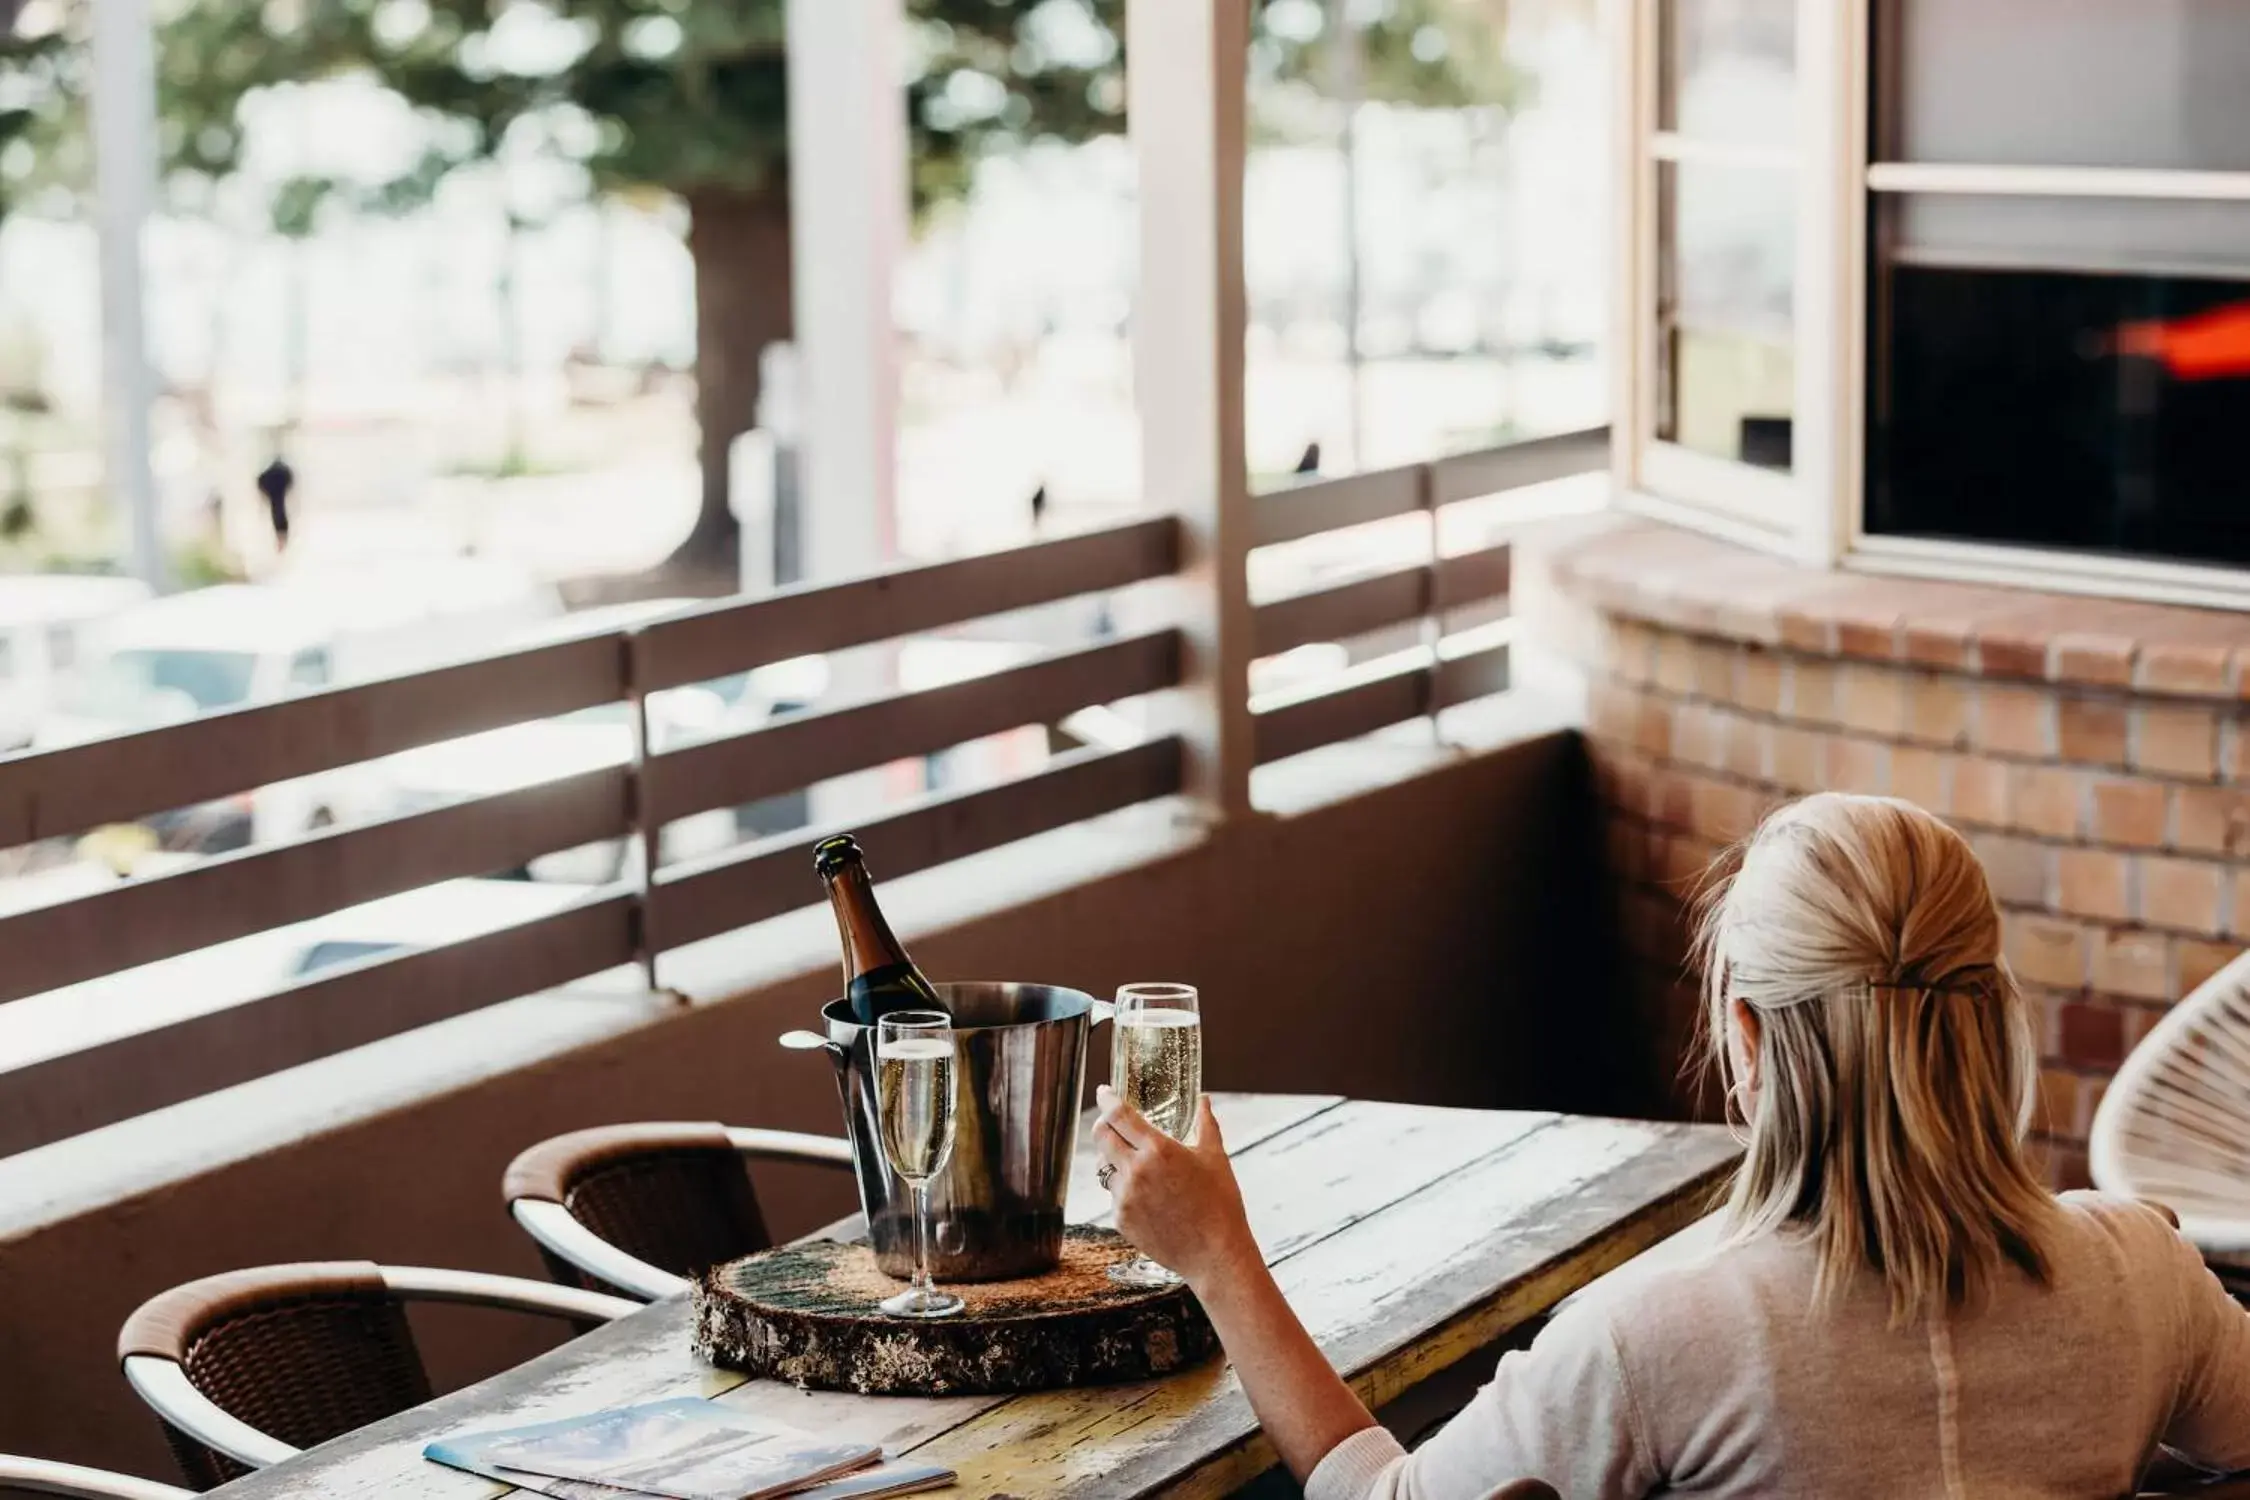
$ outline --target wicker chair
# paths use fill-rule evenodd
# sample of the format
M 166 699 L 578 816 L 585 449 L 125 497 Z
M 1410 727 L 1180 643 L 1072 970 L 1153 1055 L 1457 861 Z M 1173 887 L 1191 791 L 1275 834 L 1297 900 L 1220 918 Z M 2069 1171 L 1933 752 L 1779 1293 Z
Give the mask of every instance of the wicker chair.
M 2203 1250 L 2221 1279 L 2238 1297 L 2250 1296 L 2250 954 L 2245 954 L 2211 977 L 2167 1012 L 2125 1061 L 2101 1101 L 2092 1124 L 2089 1156 L 2092 1180 L 2102 1191 L 2164 1203 L 2174 1210 L 2183 1235 Z
M 208 1488 L 425 1401 L 434 1394 L 404 1312 L 407 1301 L 457 1302 L 585 1322 L 605 1322 L 635 1310 L 636 1304 L 605 1295 L 481 1273 L 336 1262 L 280 1265 L 226 1273 L 185 1284 L 148 1301 L 127 1320 L 119 1336 L 119 1355 L 127 1381 L 158 1416 L 188 1482 Z
M 550 1273 L 562 1284 L 656 1300 L 682 1292 L 696 1272 L 772 1245 L 745 1163 L 748 1158 L 806 1162 L 850 1170 L 851 1146 L 841 1138 L 695 1122 L 655 1122 L 592 1128 L 557 1136 L 525 1150 L 507 1169 L 502 1188 L 512 1216 L 539 1246 Z
M 193 1492 L 136 1477 L 64 1463 L 0 1454 L 0 1495 L 31 1494 L 72 1497 L 76 1500 L 192 1500 Z

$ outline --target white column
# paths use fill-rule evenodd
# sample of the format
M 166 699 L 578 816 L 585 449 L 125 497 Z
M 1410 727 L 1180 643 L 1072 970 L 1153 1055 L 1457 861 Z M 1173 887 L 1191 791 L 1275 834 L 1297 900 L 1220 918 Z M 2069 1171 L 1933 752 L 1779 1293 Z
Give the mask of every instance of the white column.
M 802 486 L 807 581 L 828 581 L 877 567 L 895 548 L 897 357 L 893 303 L 894 271 L 907 235 L 908 187 L 901 0 L 788 0 L 786 12 L 795 341 L 800 363 L 803 429 Z
M 106 489 L 127 520 L 133 570 L 154 587 L 163 587 L 165 569 L 156 525 L 156 498 L 150 460 L 150 419 L 154 388 L 145 346 L 143 232 L 152 205 L 156 181 L 153 40 L 147 0 L 102 0 L 92 7 L 93 92 L 92 121 L 97 180 L 96 224 L 99 242 L 102 309 L 102 410 Z
M 1139 181 L 1140 261 L 1135 323 L 1135 389 L 1141 419 L 1143 488 L 1151 503 L 1178 511 L 1184 544 L 1174 612 L 1186 639 L 1183 686 L 1169 698 L 1169 717 L 1187 745 L 1186 790 L 1212 819 L 1247 815 L 1254 746 L 1247 696 L 1251 625 L 1245 562 L 1252 533 L 1244 432 L 1245 290 L 1242 234 L 1249 0 L 1131 0 L 1128 12 L 1128 113 Z
M 796 472 L 803 582 L 822 583 L 874 571 L 895 552 L 898 376 L 893 294 L 895 268 L 904 245 L 909 205 L 904 75 L 903 0 L 786 0 L 798 468 Z M 879 809 L 887 792 L 885 772 L 876 768 L 815 787 L 810 809 L 816 824 L 848 824 Z M 895 659 L 888 651 L 860 650 L 833 664 L 829 693 L 839 702 L 876 695 L 892 686 Z

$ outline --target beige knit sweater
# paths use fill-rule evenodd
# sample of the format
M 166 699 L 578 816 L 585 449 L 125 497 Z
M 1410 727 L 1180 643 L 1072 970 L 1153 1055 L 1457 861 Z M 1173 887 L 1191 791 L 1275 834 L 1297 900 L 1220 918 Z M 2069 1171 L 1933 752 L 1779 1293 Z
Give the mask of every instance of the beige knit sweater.
M 1733 1496 L 2098 1500 L 2128 1494 L 2159 1443 L 2210 1469 L 2250 1469 L 2250 1314 L 2230 1300 L 2190 1247 L 2150 1209 L 2088 1194 L 2064 1198 L 2067 1228 L 2054 1247 L 2051 1288 L 2013 1274 L 1985 1307 L 1919 1329 L 1889 1331 L 1881 1285 L 1866 1275 L 1826 1312 L 1812 1306 L 1813 1254 L 1803 1243 L 1776 1238 L 1722 1248 L 1686 1265 L 1619 1276 L 1561 1314 L 1527 1351 L 1509 1354 L 1471 1405 L 1412 1456 L 1379 1428 L 1339 1443 L 1308 1480 L 1306 1500 L 1474 1500 L 1513 1478 L 1541 1477 L 1570 1500 L 1686 1492 Z

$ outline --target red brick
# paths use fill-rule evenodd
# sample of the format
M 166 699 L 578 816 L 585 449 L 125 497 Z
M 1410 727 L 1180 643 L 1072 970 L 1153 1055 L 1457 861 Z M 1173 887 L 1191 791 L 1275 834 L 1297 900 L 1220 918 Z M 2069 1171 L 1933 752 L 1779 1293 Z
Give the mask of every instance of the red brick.
M 1978 631 L 1975 644 L 1978 670 L 1985 676 L 2042 679 L 2047 675 L 2049 638 L 2042 634 L 2015 635 L 1995 629 Z
M 1845 657 L 1871 661 L 1888 661 L 1899 655 L 1899 626 L 1895 611 L 1880 611 L 1866 619 L 1840 613 L 1837 620 L 1837 647 L 1839 654 Z
M 2228 931 L 2232 936 L 2250 941 L 2250 874 L 2237 871 L 2232 880 L 2232 900 Z
M 1764 780 L 1769 747 L 1774 727 L 1764 721 L 1735 714 L 1722 715 L 1722 764 L 1727 773 L 1745 780 Z
M 1782 684 L 1782 660 L 1767 650 L 1751 648 L 1742 651 L 1737 659 L 1735 701 L 1744 708 L 1763 714 L 1776 714 L 1781 706 Z
M 2171 979 L 2169 942 L 2163 935 L 2136 929 L 2117 929 L 2098 935 L 2093 945 L 2093 986 L 2108 995 L 2169 1002 L 2174 996 Z
M 2218 764 L 2218 719 L 2210 709 L 2201 707 L 2143 704 L 2134 711 L 2132 762 L 2139 769 L 2200 780 L 2212 779 Z
M 1950 815 L 1971 823 L 1989 827 L 2008 826 L 2010 811 L 2010 768 L 2006 763 L 1970 755 L 1953 757 L 1952 764 Z
M 2063 697 L 2058 701 L 2058 744 L 2061 758 L 2075 763 L 2122 767 L 2128 760 L 2128 715 L 2125 703 L 2110 699 Z
M 1900 659 L 1917 665 L 1956 670 L 1968 669 L 1970 663 L 1972 638 L 1968 626 L 1964 622 L 1918 621 L 1910 615 L 1900 628 L 1898 651 Z
M 2037 915 L 2011 912 L 2003 915 L 2004 946 L 2011 969 L 2028 982 L 2075 989 L 2086 983 L 2088 947 L 2086 930 L 2074 923 Z
M 1911 802 L 1931 812 L 1942 814 L 1948 812 L 1947 774 L 1949 757 L 1934 750 L 1902 745 L 1891 750 L 1891 794 Z
M 1667 769 L 1660 769 L 1652 773 L 1649 785 L 1648 813 L 1652 822 L 1671 829 L 1686 829 L 1692 825 L 1695 781 L 1692 777 Z
M 1669 757 L 1671 744 L 1671 705 L 1651 693 L 1638 696 L 1633 744 L 1641 753 L 1660 760 Z
M 2124 1045 L 2128 1056 L 2163 1017 L 2169 1006 L 2134 1005 L 2121 1007 L 2124 1025 Z
M 2174 790 L 2173 846 L 2183 850 L 2243 857 L 2250 856 L 2250 790 L 2184 785 Z
M 2243 951 L 2240 943 L 2214 942 L 2191 938 L 2175 939 L 2177 951 L 2178 981 L 2182 997 L 2192 993 L 2233 961 Z
M 1648 627 L 1637 621 L 1619 618 L 1612 621 L 1605 644 L 1609 669 L 1619 680 L 1638 685 L 1647 683 L 1652 677 L 1656 636 Z
M 2250 721 L 2238 719 L 2222 725 L 2222 761 L 2227 778 L 2236 784 L 2250 784 Z
M 2121 687 L 2131 685 L 2137 642 L 2129 637 L 2088 633 L 2066 632 L 2055 637 L 2052 643 L 2051 668 L 2054 679 L 2074 683 Z
M 1996 900 L 2008 906 L 2043 908 L 2049 906 L 2054 849 L 2039 842 L 2000 835 L 1980 835 L 1972 841 L 1972 848 L 1986 871 L 1988 883 Z
M 1908 678 L 1903 736 L 1908 739 L 1955 748 L 1965 748 L 1970 742 L 1971 687 L 1960 678 L 1923 674 Z
M 2150 925 L 2175 930 L 2216 935 L 2225 930 L 2225 867 L 2202 861 L 2143 856 L 2141 871 L 2141 921 Z
M 1776 725 L 1772 733 L 1766 778 L 1784 790 L 1797 793 L 1808 793 L 1819 789 L 1824 785 L 1827 734 Z
M 2124 1055 L 2122 1016 L 2117 1010 L 2073 1002 L 2064 1006 L 2061 1013 L 2061 1054 L 2064 1061 L 2082 1068 L 2114 1069 L 2122 1060 Z
M 2060 1192 L 2074 1192 L 2087 1190 L 2093 1187 L 2088 1154 L 2082 1143 L 2050 1142 L 2050 1170 L 2054 1187 Z
M 2040 1072 L 2035 1128 L 2048 1135 L 2073 1135 L 2079 1131 L 2078 1103 L 2082 1079 L 2076 1074 L 2056 1069 L 2044 1069 Z
M 1763 804 L 1759 795 L 1749 789 L 1729 783 L 1699 778 L 1693 782 L 1690 828 L 1699 835 L 1723 843 L 1730 843 L 1745 837 L 1753 830 L 1762 812 Z
M 2071 915 L 2115 921 L 2129 920 L 2133 914 L 2132 856 L 2096 849 L 2065 848 L 2056 853 L 2057 908 Z
M 1652 677 L 1653 683 L 1667 692 L 1684 697 L 1693 693 L 1695 686 L 1694 641 L 1688 636 L 1667 633 L 1658 635 Z
M 2053 695 L 2045 689 L 2001 683 L 1984 683 L 1979 689 L 1974 743 L 1989 751 L 2031 759 L 2044 759 L 2055 754 L 2055 709 Z
M 1822 726 L 1833 726 L 1838 722 L 1836 711 L 1836 669 L 1830 661 L 1822 660 L 1795 659 L 1789 665 L 1789 694 L 1785 711 L 1788 716 L 1805 723 Z
M 1708 770 L 1719 770 L 1724 764 L 1723 723 L 1715 711 L 1701 704 L 1687 703 L 1673 708 L 1670 739 L 1670 758 L 1677 763 Z
M 2010 824 L 2021 830 L 2056 838 L 2077 838 L 2083 825 L 2086 781 L 2083 773 L 2054 767 L 2018 766 L 2010 768 Z
M 2232 646 L 2223 643 L 2150 641 L 2143 644 L 2137 675 L 2142 690 L 2204 696 L 2227 696 L 2233 692 Z
M 1848 663 L 1839 668 L 1834 705 L 1838 719 L 1847 728 L 1884 737 L 1895 737 L 1901 732 L 1905 718 L 1907 677 L 1893 669 L 1861 663 Z
M 2161 848 L 2166 843 L 2167 788 L 2160 783 L 2124 778 L 2098 778 L 2092 784 L 2093 838 L 2104 844 L 2134 848 Z
M 1698 697 L 1717 702 L 1731 701 L 1733 695 L 1735 658 L 1738 650 L 1730 643 L 1698 639 L 1694 644 L 1691 653 L 1694 671 L 1694 689 Z
M 1890 747 L 1877 742 L 1839 735 L 1828 738 L 1825 772 L 1827 789 L 1871 795 L 1886 795 L 1890 788 Z

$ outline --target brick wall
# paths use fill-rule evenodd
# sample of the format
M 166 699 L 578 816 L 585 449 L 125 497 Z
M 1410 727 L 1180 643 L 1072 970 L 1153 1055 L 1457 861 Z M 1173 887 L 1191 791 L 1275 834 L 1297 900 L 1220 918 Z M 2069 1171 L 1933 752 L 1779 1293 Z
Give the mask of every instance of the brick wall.
M 2003 909 L 2005 954 L 2034 1004 L 2043 1055 L 2039 1139 L 2051 1178 L 2082 1185 L 2089 1120 L 2117 1063 L 2167 1008 L 2250 943 L 2250 615 L 1816 572 L 1652 523 L 1611 520 L 1527 548 L 1518 592 L 1536 640 L 1570 655 L 1588 675 L 1587 725 L 1628 978 L 1665 1073 L 1688 1041 L 1696 1002 L 1684 968 L 1684 908 L 1716 857 L 1771 807 L 1810 790 L 1831 789 L 1901 795 L 1945 817 L 1971 838 Z M 1672 1090 L 1675 1107 L 1709 1110 L 1685 1082 Z

